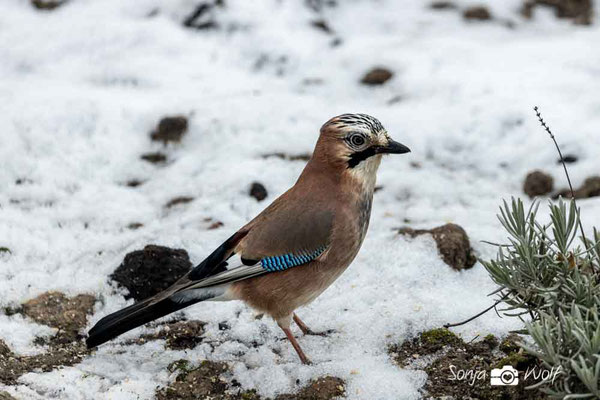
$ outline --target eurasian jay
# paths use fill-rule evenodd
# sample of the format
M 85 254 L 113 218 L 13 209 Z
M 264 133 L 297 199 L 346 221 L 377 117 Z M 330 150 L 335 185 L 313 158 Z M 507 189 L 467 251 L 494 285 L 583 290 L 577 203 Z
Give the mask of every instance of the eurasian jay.
M 358 253 L 368 228 L 377 171 L 384 153 L 400 154 L 410 152 L 409 148 L 393 140 L 376 118 L 362 114 L 344 114 L 331 119 L 323 125 L 312 156 L 294 186 L 278 198 L 256 217 L 231 236 L 203 261 L 168 289 L 152 297 L 102 318 L 90 331 L 87 340 L 88 348 L 95 347 L 141 325 L 199 302 L 210 300 L 241 300 L 255 309 L 270 315 L 284 332 L 304 364 L 311 363 L 290 330 L 291 320 L 295 322 L 304 334 L 312 333 L 293 311 L 311 302 L 335 281 L 346 269 Z

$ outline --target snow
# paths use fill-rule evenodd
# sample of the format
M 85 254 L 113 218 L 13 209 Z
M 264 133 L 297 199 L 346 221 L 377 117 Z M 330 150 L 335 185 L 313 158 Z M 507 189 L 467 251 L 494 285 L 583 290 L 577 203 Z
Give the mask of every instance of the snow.
M 94 294 L 101 299 L 88 326 L 128 303 L 106 279 L 128 252 L 152 243 L 187 249 L 196 263 L 295 182 L 305 162 L 261 157 L 272 152 L 311 153 L 321 123 L 343 112 L 363 112 L 378 117 L 394 138 L 413 149 L 409 155 L 385 158 L 380 171 L 369 233 L 357 260 L 331 288 L 299 314 L 313 330 L 336 330 L 330 337 L 301 337 L 299 341 L 315 365 L 303 366 L 275 323 L 236 303 L 205 303 L 186 310 L 186 316 L 207 322 L 206 343 L 187 351 L 167 351 L 161 342 L 126 347 L 119 340 L 103 347 L 78 365 L 46 373 L 29 373 L 7 391 L 22 398 L 117 399 L 151 398 L 157 386 L 171 382 L 166 366 L 176 359 L 228 361 L 241 387 L 269 396 L 293 390 L 315 377 L 329 374 L 346 379 L 348 399 L 414 399 L 425 380 L 424 372 L 399 369 L 387 356 L 387 346 L 442 324 L 461 320 L 492 304 L 486 295 L 496 289 L 481 265 L 455 273 L 440 260 L 431 237 L 402 238 L 392 230 L 409 222 L 413 228 L 429 228 L 451 221 L 465 227 L 477 252 L 485 259 L 495 252 L 480 240 L 502 241 L 505 235 L 494 216 L 502 199 L 521 195 L 522 179 L 532 169 L 541 168 L 552 174 L 560 188 L 566 185 L 552 144 L 537 123 L 531 107 L 538 104 L 566 153 L 578 153 L 580 160 L 569 167 L 575 186 L 597 171 L 600 75 L 599 26 L 582 27 L 554 18 L 550 10 L 536 9 L 534 21 L 524 21 L 517 12 L 521 1 L 485 1 L 496 20 L 466 23 L 457 11 L 432 11 L 421 1 L 348 1 L 315 13 L 302 2 L 229 0 L 213 14 L 223 29 L 203 32 L 184 28 L 180 22 L 194 9 L 195 0 L 139 0 L 135 2 L 74 0 L 51 12 L 38 12 L 25 0 L 3 1 L 0 17 L 0 139 L 0 244 L 12 252 L 0 255 L 0 308 L 17 305 L 48 290 Z M 139 155 L 164 149 L 148 137 L 161 116 L 182 113 L 190 117 L 190 130 L 181 144 L 167 146 L 168 164 L 159 168 L 139 159 Z M 32 339 L 52 331 L 17 315 L 0 317 L 0 337 L 19 355 L 41 352 Z M 520 327 L 519 322 L 490 313 L 455 330 L 467 339 L 490 333 L 501 335 Z M 369 68 L 382 65 L 396 73 L 384 87 L 370 88 L 357 83 Z M 585 222 L 600 218 L 600 202 L 592 199 L 579 202 Z M 270 197 L 260 203 L 246 194 L 254 179 L 266 185 Z M 164 203 L 177 196 L 195 196 L 193 203 L 166 210 Z M 310 26 L 311 21 L 323 17 L 336 33 L 333 37 Z M 208 217 L 224 222 L 222 229 L 206 230 Z M 146 182 L 132 189 L 122 183 L 135 178 Z M 134 221 L 145 225 L 136 231 L 125 228 Z M 232 329 L 222 332 L 217 327 L 226 320 Z M 307 86 L 303 81 L 317 78 L 323 82 Z M 331 47 L 334 36 L 342 39 L 341 46 Z M 141 329 L 123 337 L 138 337 Z

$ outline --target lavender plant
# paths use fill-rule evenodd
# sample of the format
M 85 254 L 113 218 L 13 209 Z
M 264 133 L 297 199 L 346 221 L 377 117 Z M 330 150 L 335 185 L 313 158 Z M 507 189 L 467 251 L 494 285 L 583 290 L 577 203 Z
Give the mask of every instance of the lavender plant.
M 541 225 L 536 218 L 539 203 L 534 203 L 526 212 L 521 200 L 513 199 L 509 204 L 505 201 L 498 218 L 509 235 L 508 243 L 500 245 L 496 259 L 482 262 L 492 278 L 500 287 L 498 292 L 507 308 L 502 310 L 505 315 L 521 317 L 525 314 L 530 317 L 525 323 L 525 330 L 531 337 L 534 343 L 522 345 L 524 350 L 535 356 L 548 368 L 560 368 L 561 374 L 553 381 L 542 381 L 534 386 L 553 398 L 568 399 L 600 398 L 600 320 L 598 314 L 600 307 L 600 276 L 595 272 L 600 264 L 600 234 L 595 228 L 593 241 L 577 236 L 577 228 L 580 224 L 580 214 L 573 199 L 567 204 L 561 200 L 556 204 L 550 204 L 550 223 Z

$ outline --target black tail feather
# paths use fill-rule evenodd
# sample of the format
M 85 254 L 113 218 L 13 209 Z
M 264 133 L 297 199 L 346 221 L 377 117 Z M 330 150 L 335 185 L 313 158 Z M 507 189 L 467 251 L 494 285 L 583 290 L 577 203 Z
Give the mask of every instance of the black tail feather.
M 156 303 L 152 304 L 154 298 L 150 298 L 109 315 L 100 320 L 90 331 L 86 343 L 88 348 L 92 348 L 100 345 L 128 331 L 152 321 L 189 306 L 202 300 L 193 300 L 185 302 L 176 302 L 168 298 L 161 300 Z

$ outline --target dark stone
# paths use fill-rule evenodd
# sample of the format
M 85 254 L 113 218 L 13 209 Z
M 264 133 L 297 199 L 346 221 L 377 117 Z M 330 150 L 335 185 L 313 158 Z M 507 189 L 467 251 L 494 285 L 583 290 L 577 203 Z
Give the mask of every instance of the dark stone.
M 492 18 L 491 14 L 487 8 L 483 6 L 475 6 L 467 8 L 463 11 L 463 18 L 467 20 L 476 20 L 480 21 L 489 20 Z
M 230 328 L 229 324 L 226 322 L 220 322 L 218 325 L 218 327 L 220 331 L 229 330 Z
M 553 185 L 554 181 L 552 177 L 548 174 L 538 170 L 536 170 L 531 172 L 526 176 L 523 188 L 524 192 L 531 198 L 548 194 L 553 190 Z
M 184 19 L 183 24 L 186 27 L 201 30 L 205 30 L 218 28 L 219 26 L 215 19 L 215 9 L 224 7 L 224 0 L 215 0 L 213 1 L 204 1 L 197 4 L 192 12 Z
M 189 259 L 188 253 L 182 249 L 173 249 L 161 246 L 153 245 L 148 245 L 142 250 L 134 251 L 126 255 L 124 261 L 114 272 L 110 278 L 130 291 L 125 297 L 128 299 L 133 298 L 139 301 L 154 295 L 162 291 L 170 286 L 191 269 L 192 265 Z
M 319 19 L 311 22 L 311 26 L 324 32 L 328 34 L 332 34 L 334 32 L 333 31 L 325 20 L 321 19 Z
M 260 201 L 264 200 L 268 195 L 267 191 L 264 185 L 258 182 L 254 182 L 251 186 L 249 191 L 249 195 Z
M 378 67 L 372 69 L 365 74 L 361 80 L 361 83 L 368 85 L 382 85 L 392 78 L 393 74 L 391 71 L 385 68 Z
M 66 3 L 66 0 L 31 0 L 31 3 L 36 9 L 48 11 L 53 10 Z
M 561 164 L 562 162 L 563 161 L 568 164 L 577 162 L 578 160 L 578 156 L 572 154 L 568 154 L 564 156 L 563 155 L 563 160 L 559 159 L 557 160 L 557 164 Z
M 167 158 L 167 156 L 163 153 L 159 152 L 155 152 L 153 153 L 147 153 L 142 155 L 141 158 L 142 159 L 151 163 L 156 164 L 162 163 L 166 162 Z
M 414 237 L 425 234 L 431 234 L 436 243 L 439 252 L 444 262 L 456 270 L 467 269 L 473 267 L 477 260 L 472 249 L 467 235 L 463 228 L 455 224 L 449 223 L 442 226 L 429 230 L 422 229 L 418 230 L 406 227 L 399 229 L 398 233 Z
M 188 119 L 184 116 L 171 116 L 169 117 L 165 117 L 161 119 L 156 130 L 151 135 L 151 139 L 155 141 L 161 141 L 165 144 L 169 142 L 180 142 L 182 138 L 188 129 Z
M 456 9 L 457 7 L 455 3 L 448 1 L 435 1 L 431 3 L 430 2 L 429 8 L 436 10 L 443 10 Z
M 167 208 L 171 208 L 177 205 L 186 204 L 193 201 L 195 199 L 192 197 L 185 196 L 181 196 L 172 199 L 165 204 L 166 209 Z

